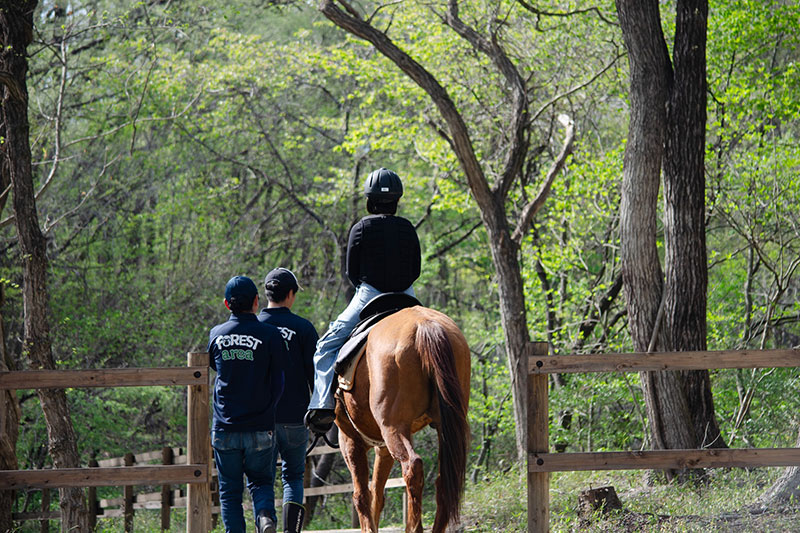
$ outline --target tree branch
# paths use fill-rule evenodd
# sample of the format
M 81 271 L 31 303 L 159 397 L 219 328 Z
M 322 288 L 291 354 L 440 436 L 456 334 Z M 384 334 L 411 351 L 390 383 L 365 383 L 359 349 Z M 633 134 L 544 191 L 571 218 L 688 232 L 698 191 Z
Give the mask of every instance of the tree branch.
M 543 205 L 549 194 L 551 187 L 556 175 L 564 168 L 567 157 L 572 153 L 575 135 L 574 124 L 572 120 L 566 115 L 559 115 L 559 121 L 566 128 L 564 142 L 561 151 L 547 173 L 546 178 L 535 198 L 523 208 L 520 220 L 512 235 L 512 240 L 519 245 L 522 240 L 522 236 L 529 227 L 533 218 Z
M 479 222 L 473 225 L 468 231 L 458 238 L 452 242 L 448 244 L 436 251 L 428 255 L 426 258 L 427 261 L 438 258 L 445 254 L 465 240 L 477 229 L 482 226 L 482 222 Z
M 438 109 L 447 124 L 451 134 L 455 153 L 466 176 L 474 198 L 484 213 L 492 213 L 496 211 L 494 198 L 489 188 L 486 178 L 474 152 L 467 128 L 455 105 L 444 88 L 425 68 L 394 44 L 387 36 L 359 18 L 345 13 L 335 5 L 334 0 L 321 0 L 318 9 L 333 23 L 354 35 L 371 43 L 375 48 L 389 59 L 427 93 Z
M 621 291 L 623 284 L 621 273 L 617 275 L 612 284 L 596 304 L 592 306 L 592 310 L 579 326 L 578 335 L 573 344 L 572 349 L 572 353 L 577 353 L 583 346 L 586 340 L 599 322 L 599 318 L 609 310 L 612 304 Z
M 501 202 L 507 195 L 515 177 L 519 176 L 528 148 L 528 144 L 525 134 L 528 123 L 528 100 L 524 81 L 514 65 L 505 52 L 498 44 L 494 38 L 490 41 L 478 34 L 475 30 L 464 23 L 458 16 L 458 0 L 449 0 L 448 9 L 444 17 L 444 21 L 463 38 L 469 42 L 473 47 L 482 52 L 489 58 L 504 77 L 510 86 L 513 94 L 513 108 L 511 120 L 511 142 L 500 178 L 495 191 Z
M 519 4 L 524 8 L 540 17 L 542 16 L 559 17 L 567 17 L 594 11 L 600 19 L 606 23 L 615 26 L 619 25 L 613 20 L 608 18 L 602 13 L 598 7 L 591 7 L 564 12 L 549 12 L 535 7 L 523 0 L 518 0 Z
M 536 121 L 546 109 L 559 100 L 572 94 L 586 87 L 591 84 L 612 67 L 625 54 L 618 54 L 605 66 L 588 80 L 565 91 L 556 95 L 541 106 L 531 118 L 531 122 Z
M 35 196 L 35 200 L 38 201 L 41 195 L 45 192 L 52 182 L 55 176 L 60 162 L 61 144 L 61 130 L 63 110 L 63 105 L 67 76 L 67 60 L 65 39 L 60 44 L 61 75 L 56 105 L 56 110 L 54 118 L 54 147 L 53 162 L 47 177 Z

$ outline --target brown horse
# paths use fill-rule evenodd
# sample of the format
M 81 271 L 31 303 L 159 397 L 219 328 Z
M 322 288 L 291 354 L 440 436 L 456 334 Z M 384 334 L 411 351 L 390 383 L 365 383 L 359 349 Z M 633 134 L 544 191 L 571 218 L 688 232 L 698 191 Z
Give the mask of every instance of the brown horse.
M 352 476 L 354 486 L 353 499 L 363 533 L 377 533 L 380 514 L 384 505 L 384 488 L 395 460 L 400 462 L 408 496 L 407 532 L 422 533 L 423 462 L 412 446 L 412 434 L 430 424 L 438 432 L 439 452 L 439 470 L 436 486 L 437 508 L 433 528 L 434 533 L 444 532 L 451 521 L 457 520 L 463 493 L 469 435 L 467 416 L 470 381 L 470 352 L 465 338 L 453 321 L 442 313 L 419 306 L 401 310 L 379 322 L 369 334 L 365 353 L 357 365 L 351 391 L 341 391 L 336 410 L 336 422 L 340 429 L 341 450 Z M 369 485 L 368 450 L 374 446 L 375 452 L 371 492 Z

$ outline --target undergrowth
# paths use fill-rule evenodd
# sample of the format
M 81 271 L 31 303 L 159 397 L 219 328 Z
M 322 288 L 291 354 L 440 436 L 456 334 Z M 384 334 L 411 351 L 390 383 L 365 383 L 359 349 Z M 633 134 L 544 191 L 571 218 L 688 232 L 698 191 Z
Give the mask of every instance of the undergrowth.
M 641 471 L 588 472 L 557 473 L 550 476 L 550 529 L 551 533 L 582 532 L 792 532 L 800 532 L 800 506 L 769 510 L 757 514 L 749 512 L 750 506 L 781 472 L 780 468 L 758 469 L 722 469 L 709 471 L 706 481 L 695 483 L 648 482 L 648 473 Z M 526 474 L 516 470 L 505 473 L 498 473 L 468 486 L 463 507 L 460 532 L 527 532 L 527 507 Z M 598 512 L 588 517 L 580 516 L 578 509 L 578 496 L 582 491 L 613 485 L 624 509 L 607 514 Z

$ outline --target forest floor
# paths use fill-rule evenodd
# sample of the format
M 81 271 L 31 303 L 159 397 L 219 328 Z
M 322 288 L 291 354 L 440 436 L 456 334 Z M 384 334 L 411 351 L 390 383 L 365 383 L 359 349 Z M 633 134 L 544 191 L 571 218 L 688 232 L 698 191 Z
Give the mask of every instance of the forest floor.
M 781 468 L 711 470 L 705 482 L 683 484 L 651 482 L 645 472 L 580 472 L 553 474 L 550 486 L 550 533 L 666 532 L 787 533 L 800 533 L 800 505 L 796 504 L 780 509 L 768 509 L 761 512 L 751 512 L 753 504 L 780 474 Z M 526 476 L 513 471 L 485 478 L 477 483 L 468 485 L 459 532 L 523 532 L 527 530 Z M 588 517 L 580 516 L 577 497 L 583 490 L 613 485 L 623 509 L 606 514 L 597 513 Z
M 747 513 L 725 513 L 718 515 L 655 515 L 624 511 L 605 518 L 599 518 L 591 522 L 584 522 L 569 530 L 553 528 L 554 531 L 609 532 L 698 532 L 756 533 L 779 533 L 800 532 L 800 512 L 796 510 L 772 511 L 756 514 Z

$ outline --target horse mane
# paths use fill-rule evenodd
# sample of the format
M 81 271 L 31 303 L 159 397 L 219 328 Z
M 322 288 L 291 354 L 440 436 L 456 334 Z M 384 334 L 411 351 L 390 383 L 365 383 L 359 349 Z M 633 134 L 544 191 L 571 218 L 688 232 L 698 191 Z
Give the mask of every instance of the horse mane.
M 467 399 L 463 397 L 456 369 L 453 348 L 445 328 L 440 322 L 433 320 L 425 320 L 417 324 L 415 347 L 420 356 L 424 371 L 435 382 L 441 420 L 437 429 L 439 448 L 439 476 L 437 480 L 437 509 L 444 512 L 437 512 L 433 531 L 444 531 L 448 523 L 459 518 L 460 512 L 460 504 L 464 489 L 468 443 L 470 435 L 467 417 Z

